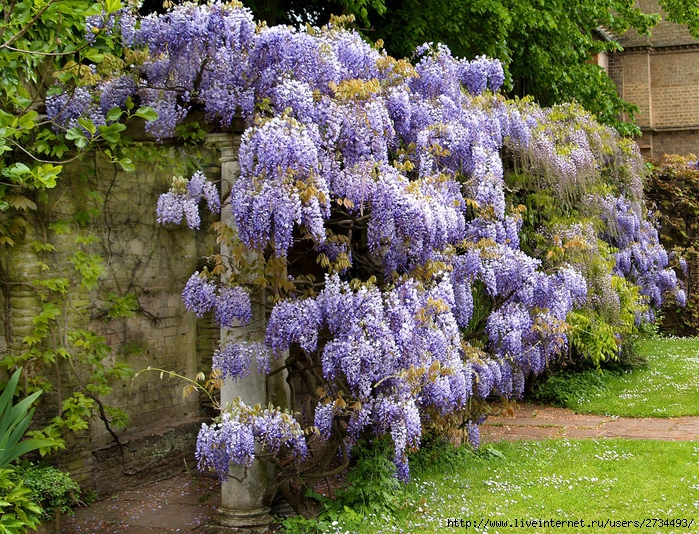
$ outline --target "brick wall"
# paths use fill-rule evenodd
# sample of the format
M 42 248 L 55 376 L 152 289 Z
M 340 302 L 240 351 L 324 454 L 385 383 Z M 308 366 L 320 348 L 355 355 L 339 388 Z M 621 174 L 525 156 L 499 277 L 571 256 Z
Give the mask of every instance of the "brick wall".
M 688 49 L 657 49 L 650 55 L 651 61 L 651 72 L 650 76 L 652 98 L 651 125 L 656 131 L 668 128 L 699 127 L 699 47 Z
M 653 29 L 651 37 L 641 36 L 632 31 L 617 37 L 625 51 L 611 54 L 609 60 L 609 74 L 616 84 L 622 98 L 639 106 L 640 110 L 636 117 L 643 134 L 638 141 L 644 156 L 659 157 L 665 153 L 694 154 L 699 153 L 699 42 L 690 35 L 686 27 L 663 20 Z M 646 12 L 661 12 L 657 0 L 642 0 L 637 3 Z
M 102 255 L 106 269 L 95 290 L 77 290 L 75 307 L 89 323 L 90 329 L 105 337 L 113 352 L 109 357 L 126 363 L 137 371 L 150 366 L 161 367 L 192 378 L 197 372 L 210 370 L 211 354 L 220 333 L 210 318 L 198 319 L 184 309 L 180 295 L 186 281 L 216 249 L 212 238 L 183 227 L 164 227 L 156 223 L 155 207 L 158 195 L 168 189 L 176 163 L 191 156 L 175 146 L 165 160 L 175 164 L 159 165 L 146 158 L 137 163 L 137 172 L 123 173 L 99 156 L 66 167 L 57 188 L 50 191 L 45 202 L 39 202 L 38 216 L 28 215 L 27 232 L 13 247 L 5 249 L 0 260 L 4 284 L 0 285 L 0 310 L 5 328 L 0 334 L 0 350 L 18 353 L 26 349 L 21 340 L 33 330 L 32 319 L 41 304 L 30 282 L 43 275 L 30 241 L 41 240 L 51 221 L 66 220 L 77 229 L 73 214 L 96 206 L 91 191 L 104 199 L 102 210 L 81 233 L 99 238 L 92 251 Z M 147 372 L 134 380 L 112 383 L 114 390 L 104 403 L 126 410 L 130 418 L 129 427 L 116 431 L 122 444 L 118 447 L 101 420 L 91 420 L 88 430 L 70 437 L 66 449 L 54 456 L 53 462 L 69 471 L 83 487 L 97 490 L 99 497 L 183 470 L 185 459 L 194 466 L 193 449 L 202 414 L 199 398 L 195 394 L 183 399 L 181 381 Z M 136 295 L 141 310 L 132 317 L 106 320 L 104 302 L 108 293 Z M 48 232 L 57 250 L 48 258 L 53 270 L 72 276 L 73 267 L 66 259 L 74 247 L 75 234 L 55 236 Z M 45 392 L 35 418 L 38 425 L 56 415 L 60 399 L 59 391 Z M 218 179 L 217 153 L 205 152 L 199 158 L 211 178 Z M 60 367 L 62 399 L 77 382 L 66 364 Z M 202 228 L 206 228 L 213 219 L 203 217 Z
M 651 57 L 649 51 L 644 48 L 623 53 L 614 53 L 610 55 L 609 64 L 609 73 L 616 84 L 622 98 L 637 105 L 641 109 L 636 115 L 637 124 L 643 129 L 652 126 L 652 117 L 653 103 L 651 91 Z
M 660 157 L 665 154 L 677 154 L 685 156 L 692 155 L 699 156 L 699 132 L 695 129 L 690 129 L 686 130 L 682 130 L 662 132 L 657 132 L 653 134 L 654 157 Z

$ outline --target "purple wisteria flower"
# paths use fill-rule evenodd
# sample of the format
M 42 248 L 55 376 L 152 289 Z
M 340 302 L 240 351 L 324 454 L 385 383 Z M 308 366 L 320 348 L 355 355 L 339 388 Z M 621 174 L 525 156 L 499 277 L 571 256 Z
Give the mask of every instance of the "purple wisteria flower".
M 601 218 L 607 223 L 607 230 L 603 238 L 617 248 L 615 274 L 628 279 L 640 286 L 642 294 L 646 296 L 655 309 L 660 309 L 667 295 L 673 295 L 677 304 L 683 306 L 686 301 L 686 295 L 680 286 L 675 271 L 668 268 L 669 258 L 667 252 L 659 241 L 658 231 L 652 220 L 642 220 L 640 205 L 629 202 L 622 197 L 608 197 L 592 199 L 602 208 Z M 655 317 L 652 313 L 647 316 L 648 320 Z
M 231 327 L 235 325 L 235 320 L 244 325 L 252 319 L 252 312 L 249 294 L 240 287 L 218 287 L 204 275 L 197 271 L 190 277 L 182 293 L 182 298 L 186 308 L 200 317 L 213 309 L 215 313 L 215 319 L 220 326 Z
M 188 310 L 194 313 L 199 317 L 203 317 L 203 315 L 212 309 L 216 301 L 216 286 L 208 280 L 197 271 L 189 279 L 183 291 L 182 296 L 185 306 Z
M 329 439 L 333 431 L 332 427 L 334 419 L 334 406 L 331 404 L 327 404 L 323 405 L 318 405 L 315 411 L 314 420 L 314 425 L 318 430 L 321 437 L 325 440 Z
M 224 412 L 221 416 L 221 422 L 211 425 L 203 424 L 198 435 L 195 456 L 198 460 L 200 470 L 209 469 L 218 473 L 221 479 L 225 480 L 229 471 L 229 464 L 233 463 L 242 467 L 250 467 L 255 457 L 255 448 L 254 429 L 244 420 L 236 420 L 232 414 Z
M 480 428 L 478 424 L 470 420 L 469 420 L 467 424 L 467 434 L 468 440 L 471 445 L 474 449 L 478 449 L 480 446 Z
M 242 467 L 250 467 L 255 459 L 257 443 L 267 451 L 276 454 L 283 448 L 291 453 L 298 462 L 308 457 L 308 450 L 303 431 L 297 422 L 289 413 L 271 408 L 251 408 L 238 399 L 233 403 L 228 405 L 221 415 L 219 421 L 211 425 L 203 424 L 198 435 L 195 454 L 200 469 L 207 469 L 218 473 L 221 480 L 227 480 L 230 463 Z
M 199 204 L 201 200 L 205 200 L 210 211 L 217 214 L 220 210 L 220 198 L 215 185 L 207 180 L 201 171 L 197 171 L 186 184 L 182 185 L 183 178 L 174 177 L 172 190 L 160 195 L 156 209 L 158 223 L 165 224 L 180 224 L 184 217 L 190 229 L 199 229 L 201 222 L 199 210 Z
M 263 343 L 257 342 L 231 342 L 224 345 L 214 352 L 212 367 L 221 371 L 222 378 L 227 379 L 236 379 L 243 378 L 249 375 L 253 359 L 257 361 L 258 367 L 262 367 L 261 372 L 269 372 L 269 361 L 270 355 L 268 349 Z
M 88 87 L 77 87 L 71 92 L 66 92 L 58 94 L 50 95 L 46 97 L 46 110 L 48 118 L 52 121 L 57 129 L 61 128 L 66 129 L 78 126 L 78 119 L 83 118 L 89 118 L 96 125 L 105 124 L 105 118 L 94 101 L 93 96 Z M 92 135 L 86 130 L 84 130 L 85 135 Z
M 220 326 L 224 326 L 233 327 L 235 321 L 245 324 L 251 320 L 252 316 L 252 312 L 250 298 L 249 294 L 240 287 L 224 287 L 219 289 L 214 306 L 215 312 L 215 319 Z

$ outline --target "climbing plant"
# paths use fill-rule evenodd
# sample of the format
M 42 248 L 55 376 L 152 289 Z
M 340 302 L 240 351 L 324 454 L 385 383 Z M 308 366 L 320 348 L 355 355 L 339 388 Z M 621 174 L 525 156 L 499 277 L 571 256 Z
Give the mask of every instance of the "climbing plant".
M 479 427 L 491 396 L 518 397 L 526 381 L 572 348 L 593 361 L 616 357 L 625 337 L 671 294 L 680 304 L 684 298 L 642 200 L 643 163 L 635 146 L 573 104 L 544 109 L 529 100 L 508 101 L 497 93 L 505 78 L 500 62 L 485 58 L 457 59 L 445 45 L 420 45 L 410 60 L 394 58 L 344 27 L 341 17 L 322 29 L 256 26 L 250 12 L 236 4 L 214 3 L 206 6 L 182 5 L 160 16 L 105 18 L 105 29 L 120 35 L 138 61 L 78 92 L 65 88 L 47 101 L 51 119 L 71 130 L 86 116 L 110 126 L 113 110 L 137 101 L 154 109 L 159 116 L 145 127 L 159 140 L 171 138 L 193 112 L 203 112 L 207 120 L 224 128 L 240 115 L 246 123 L 239 151 L 240 174 L 226 199 L 233 215 L 213 226 L 224 249 L 190 278 L 183 290 L 184 305 L 199 317 L 210 311 L 229 334 L 214 356 L 212 385 L 257 371 L 270 374 L 288 370 L 291 385 L 300 383 L 311 400 L 310 421 L 277 406 L 249 406 L 239 399 L 223 407 L 217 422 L 202 427 L 196 448 L 200 466 L 227 476 L 229 462 L 248 468 L 256 456 L 274 463 L 278 471 L 269 496 L 280 490 L 298 511 L 309 513 L 304 487 L 347 467 L 352 446 L 371 435 L 390 435 L 398 478 L 409 477 L 407 451 L 418 447 L 424 432 L 457 429 L 477 447 Z M 214 186 L 198 171 L 188 178 L 176 177 L 157 204 L 158 222 L 200 228 L 200 204 L 217 213 L 221 205 Z M 266 332 L 255 338 L 239 328 L 255 320 L 258 306 L 266 310 Z
M 155 119 L 153 110 L 123 101 L 123 109 L 108 110 L 109 123 L 84 116 L 70 123 L 54 120 L 57 113 L 64 118 L 60 97 L 68 90 L 73 98 L 80 98 L 86 87 L 113 73 L 126 59 L 121 39 L 98 21 L 116 17 L 124 5 L 118 0 L 91 2 L 80 0 L 48 0 L 44 2 L 11 1 L 4 5 L 0 30 L 0 133 L 0 244 L 7 252 L 19 240 L 27 242 L 38 263 L 24 266 L 27 276 L 11 279 L 6 261 L 0 262 L 0 285 L 5 302 L 5 352 L 0 355 L 0 368 L 12 371 L 22 366 L 21 396 L 38 390 L 51 391 L 57 403 L 54 413 L 44 411 L 44 429 L 34 431 L 35 436 L 52 441 L 54 448 L 63 446 L 64 432 L 86 429 L 88 419 L 97 414 L 109 428 L 125 424 L 126 413 L 103 403 L 115 380 L 129 375 L 128 368 L 111 360 L 111 349 L 102 337 L 90 329 L 90 295 L 104 269 L 101 256 L 94 250 L 97 238 L 89 232 L 88 224 L 100 214 L 103 199 L 88 187 L 80 188 L 85 206 L 75 206 L 75 211 L 52 219 L 51 208 L 60 204 L 50 193 L 56 188 L 65 165 L 97 153 L 126 172 L 134 168 L 127 151 L 132 142 L 123 133 L 128 122 Z M 17 338 L 12 330 L 11 294 L 20 287 L 37 306 L 30 334 Z M 109 318 L 127 316 L 135 310 L 133 295 L 105 295 Z M 53 447 L 42 447 L 42 454 Z M 57 249 L 59 242 L 67 247 Z

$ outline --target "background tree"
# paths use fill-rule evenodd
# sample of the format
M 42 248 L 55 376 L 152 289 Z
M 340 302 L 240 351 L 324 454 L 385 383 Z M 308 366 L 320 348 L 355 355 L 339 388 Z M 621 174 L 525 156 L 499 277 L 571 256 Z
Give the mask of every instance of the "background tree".
M 644 14 L 629 0 L 577 0 L 573 1 L 513 0 L 465 0 L 453 3 L 440 0 L 398 2 L 388 0 L 386 16 L 373 18 L 377 36 L 384 39 L 386 46 L 393 54 L 402 55 L 425 41 L 445 42 L 456 56 L 471 57 L 484 54 L 501 60 L 506 71 L 506 87 L 511 95 L 532 95 L 543 105 L 576 100 L 605 123 L 615 126 L 622 133 L 638 133 L 636 128 L 619 120 L 620 113 L 634 114 L 635 106 L 619 98 L 612 80 L 592 60 L 595 54 L 621 49 L 618 43 L 606 33 L 621 34 L 632 28 L 644 34 L 660 19 L 657 14 Z

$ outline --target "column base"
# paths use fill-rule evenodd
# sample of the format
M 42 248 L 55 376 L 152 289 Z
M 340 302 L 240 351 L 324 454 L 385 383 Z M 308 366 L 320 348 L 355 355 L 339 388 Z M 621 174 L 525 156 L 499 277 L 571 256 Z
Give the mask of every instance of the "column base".
M 251 510 L 236 510 L 220 507 L 218 515 L 205 528 L 206 534 L 263 534 L 267 532 L 268 528 L 272 521 L 269 507 Z

